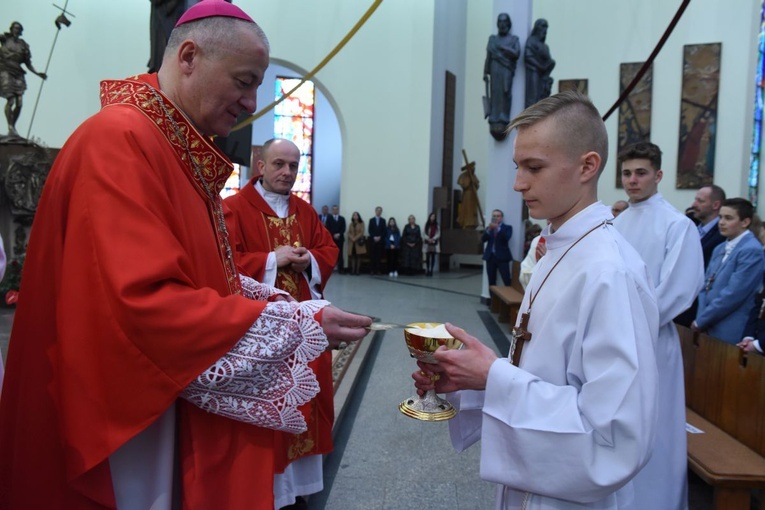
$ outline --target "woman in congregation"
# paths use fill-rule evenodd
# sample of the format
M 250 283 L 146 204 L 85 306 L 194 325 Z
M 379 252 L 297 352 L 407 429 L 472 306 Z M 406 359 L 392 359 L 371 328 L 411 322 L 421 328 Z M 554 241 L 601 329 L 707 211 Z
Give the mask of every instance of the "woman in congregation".
M 398 272 L 399 258 L 401 243 L 401 233 L 397 225 L 395 218 L 390 217 L 388 223 L 386 234 L 385 242 L 388 271 L 390 277 L 398 277 Z
M 403 270 L 405 274 L 410 275 L 418 274 L 421 270 L 422 266 L 422 236 L 420 227 L 416 223 L 415 215 L 409 215 L 407 224 L 404 228 L 402 234 L 402 248 Z
M 439 251 L 440 228 L 437 219 L 436 213 L 432 212 L 429 216 L 424 228 L 423 235 L 423 250 L 426 256 L 426 276 L 433 276 L 433 272 L 437 255 Z
M 366 254 L 367 250 L 366 248 L 365 225 L 358 212 L 354 212 L 351 219 L 347 232 L 348 240 L 348 253 L 351 275 L 359 275 L 361 262 L 360 256 Z

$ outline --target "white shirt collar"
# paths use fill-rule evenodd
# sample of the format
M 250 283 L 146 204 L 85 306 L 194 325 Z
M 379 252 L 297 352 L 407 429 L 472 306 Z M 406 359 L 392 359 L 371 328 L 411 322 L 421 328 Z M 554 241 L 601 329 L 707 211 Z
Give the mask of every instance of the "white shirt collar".
M 255 188 L 279 218 L 285 218 L 288 216 L 289 208 L 289 202 L 290 194 L 286 195 L 268 191 L 263 187 L 261 182 L 258 180 L 254 183 Z
M 715 216 L 712 220 L 705 225 L 699 225 L 699 227 L 698 227 L 702 237 L 705 235 L 717 225 L 719 221 L 719 216 Z
M 751 234 L 751 233 L 748 229 L 745 230 L 735 238 L 731 240 L 726 241 L 726 250 L 730 253 L 739 243 L 746 235 Z

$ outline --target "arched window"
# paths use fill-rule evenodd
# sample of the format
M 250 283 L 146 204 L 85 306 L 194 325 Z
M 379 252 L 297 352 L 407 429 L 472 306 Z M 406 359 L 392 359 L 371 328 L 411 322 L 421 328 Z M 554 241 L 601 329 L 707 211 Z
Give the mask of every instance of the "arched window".
M 311 203 L 312 180 L 313 142 L 315 92 L 314 83 L 307 81 L 287 98 L 276 106 L 274 112 L 274 138 L 284 138 L 293 141 L 300 150 L 301 154 L 300 166 L 296 182 L 291 191 Z M 302 80 L 298 78 L 291 78 L 278 76 L 275 81 L 275 98 L 278 99 L 287 94 Z

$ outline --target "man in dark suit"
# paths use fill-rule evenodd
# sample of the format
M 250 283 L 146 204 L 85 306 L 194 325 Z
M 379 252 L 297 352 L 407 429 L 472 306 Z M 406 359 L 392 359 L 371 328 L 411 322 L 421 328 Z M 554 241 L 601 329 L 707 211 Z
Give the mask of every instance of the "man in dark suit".
M 694 201 L 689 210 L 692 215 L 692 219 L 697 223 L 701 242 L 704 262 L 704 270 L 706 270 L 715 247 L 725 241 L 725 237 L 720 233 L 718 225 L 720 208 L 726 197 L 724 190 L 716 185 L 709 185 L 701 188 L 697 191 Z M 695 300 L 689 309 L 674 318 L 676 323 L 689 327 L 696 316 L 699 300 Z
M 765 354 L 765 306 L 762 304 L 765 299 L 765 290 L 759 292 L 755 301 L 755 307 L 753 308 L 746 326 L 744 330 L 743 337 L 737 346 L 746 352 L 758 353 L 762 355 Z
M 722 203 L 726 198 L 724 190 L 716 185 L 711 185 L 700 188 L 696 194 L 695 199 L 691 208 L 695 218 L 699 223 L 698 225 L 704 258 L 704 264 L 705 270 L 708 265 L 712 252 L 717 245 L 725 241 L 725 237 L 720 233 L 718 226 L 720 208 Z
M 327 218 L 325 226 L 333 236 L 333 239 L 339 250 L 336 269 L 342 274 L 344 271 L 344 252 L 343 248 L 344 244 L 346 228 L 346 221 L 344 217 L 339 214 L 339 208 L 337 205 L 333 205 L 332 210 L 332 214 Z
M 496 274 L 498 270 L 506 287 L 511 285 L 511 279 L 510 264 L 513 259 L 509 246 L 509 242 L 512 235 L 512 226 L 503 223 L 503 212 L 495 209 L 492 213 L 492 218 L 490 223 L 484 232 L 482 238 L 482 242 L 486 242 L 483 258 L 486 263 L 486 267 L 489 285 L 496 285 Z
M 369 220 L 368 227 L 368 234 L 371 242 L 370 247 L 370 261 L 371 263 L 370 274 L 379 274 L 380 270 L 381 260 L 385 242 L 386 228 L 386 220 L 381 216 L 383 209 L 379 205 L 375 209 L 375 216 Z
M 329 217 L 329 210 L 327 205 L 323 205 L 321 209 L 321 213 L 319 215 L 320 220 L 322 224 L 326 226 L 327 224 L 327 220 Z

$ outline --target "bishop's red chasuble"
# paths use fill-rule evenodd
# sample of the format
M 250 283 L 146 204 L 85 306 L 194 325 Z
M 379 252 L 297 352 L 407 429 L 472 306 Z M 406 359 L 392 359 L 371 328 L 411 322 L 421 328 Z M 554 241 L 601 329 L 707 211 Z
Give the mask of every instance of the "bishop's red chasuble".
M 178 396 L 188 384 L 230 350 L 257 318 L 266 304 L 238 296 L 239 281 L 228 258 L 218 194 L 233 166 L 160 91 L 156 75 L 144 75 L 124 80 L 101 83 L 102 110 L 81 125 L 61 150 L 46 182 L 31 233 L 11 339 L 0 411 L 0 509 L 102 509 L 115 507 L 108 457 L 175 403 L 178 486 L 184 509 L 273 509 L 273 431 L 204 412 Z
M 259 281 L 263 278 L 268 255 L 280 246 L 304 246 L 310 251 L 319 266 L 321 274 L 321 292 L 332 273 L 338 254 L 338 248 L 311 205 L 295 195 L 290 194 L 287 218 L 279 218 L 255 188 L 255 178 L 236 195 L 228 197 L 224 202 L 228 228 L 237 263 L 245 273 Z M 325 454 L 332 451 L 332 428 L 334 421 L 334 401 L 331 352 L 326 352 L 308 365 L 314 370 L 321 389 L 320 393 L 312 402 L 301 407 L 308 426 L 308 431 L 301 434 L 291 434 L 284 432 L 275 432 L 276 472 L 282 473 L 289 463 L 305 455 Z M 304 275 L 287 268 L 280 268 L 277 273 L 275 287 L 286 291 L 299 301 L 311 299 L 309 283 Z

